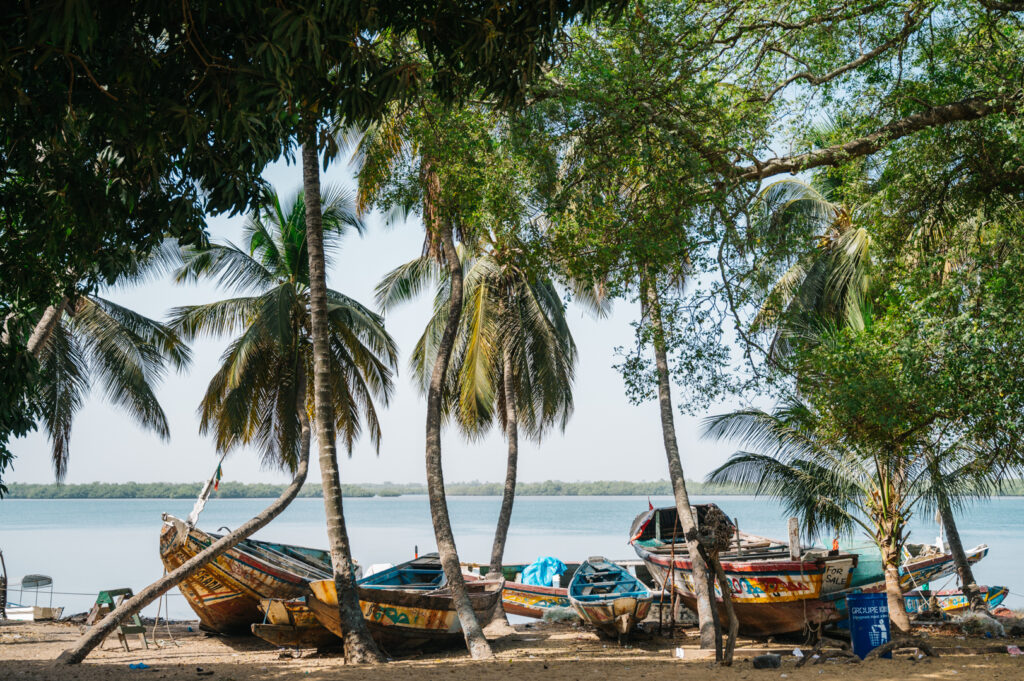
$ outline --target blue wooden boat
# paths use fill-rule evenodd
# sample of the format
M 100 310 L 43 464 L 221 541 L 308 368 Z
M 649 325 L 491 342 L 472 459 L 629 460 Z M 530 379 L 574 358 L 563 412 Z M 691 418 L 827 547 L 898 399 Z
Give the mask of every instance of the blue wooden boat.
M 653 595 L 647 587 L 625 569 L 602 557 L 594 556 L 583 563 L 574 575 L 568 589 L 569 601 L 582 619 L 607 634 L 621 638 L 628 635 L 640 621 L 646 618 L 652 603 Z
M 371 634 L 384 650 L 392 651 L 456 645 L 463 641 L 462 628 L 437 554 L 428 554 L 359 580 L 357 584 L 360 607 Z M 343 636 L 339 615 L 337 594 L 333 580 L 312 581 L 306 603 L 320 624 L 339 637 Z M 501 595 L 504 579 L 468 581 L 467 589 L 473 609 L 479 621 L 488 622 Z
M 932 605 L 923 591 L 917 590 L 904 594 L 905 610 L 911 614 L 920 614 L 936 606 L 947 615 L 958 615 L 968 611 L 970 604 L 966 595 L 959 589 L 933 591 L 931 595 L 935 601 Z M 989 609 L 997 607 L 1004 601 L 1008 594 L 1008 587 L 998 586 L 980 586 L 979 588 Z
M 362 588 L 375 589 L 397 589 L 413 591 L 433 591 L 445 585 L 446 579 L 437 553 L 432 553 L 421 556 L 406 562 L 384 570 L 359 580 L 358 586 Z

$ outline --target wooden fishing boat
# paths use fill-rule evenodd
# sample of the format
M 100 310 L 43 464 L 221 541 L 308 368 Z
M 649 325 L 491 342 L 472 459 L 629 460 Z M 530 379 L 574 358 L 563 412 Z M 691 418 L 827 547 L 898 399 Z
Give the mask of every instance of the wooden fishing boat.
M 320 649 L 340 645 L 341 640 L 321 625 L 307 605 L 304 597 L 290 600 L 260 599 L 259 606 L 264 614 L 264 622 L 251 625 L 253 634 L 278 647 L 315 648 Z
M 458 644 L 463 640 L 462 629 L 449 592 L 444 585 L 444 576 L 437 554 L 429 554 L 358 581 L 358 593 L 361 610 L 371 633 L 379 645 L 388 652 Z M 333 580 L 312 581 L 306 601 L 310 609 L 323 626 L 340 637 L 342 632 L 339 619 L 337 594 Z M 500 597 L 504 579 L 466 582 L 474 611 L 480 621 L 488 621 Z
M 906 543 L 903 549 L 899 571 L 901 588 L 905 593 L 924 584 L 953 575 L 956 571 L 955 562 L 951 553 L 945 551 L 936 546 L 926 544 Z M 850 587 L 866 592 L 880 592 L 885 590 L 884 571 L 879 552 L 873 544 L 861 544 L 849 548 L 850 551 L 859 555 L 859 562 L 852 574 Z M 989 548 L 983 544 L 966 551 L 967 561 L 972 565 L 978 562 L 988 554 Z
M 545 611 L 554 608 L 571 608 L 567 586 L 572 576 L 579 567 L 580 563 L 565 563 L 566 569 L 556 581 L 557 585 L 546 586 L 522 583 L 520 580 L 529 563 L 505 564 L 502 571 L 505 583 L 502 593 L 502 604 L 506 613 L 525 617 L 542 619 Z M 486 577 L 490 569 L 486 564 L 472 563 L 462 563 L 465 578 L 469 580 L 478 580 Z
M 901 565 L 899 569 L 901 591 L 906 595 L 921 585 L 953 575 L 957 571 L 953 555 L 933 545 L 908 543 L 904 546 Z M 824 596 L 825 600 L 834 602 L 840 621 L 848 618 L 845 597 L 852 593 L 881 593 L 886 591 L 884 572 L 879 553 L 874 546 L 865 544 L 851 549 L 859 555 L 860 563 L 854 571 L 849 589 Z M 989 550 L 988 545 L 980 545 L 965 552 L 969 563 L 973 565 L 986 556 Z
M 843 591 L 850 586 L 851 573 L 858 560 L 857 554 L 803 549 L 780 542 L 736 531 L 737 546 L 720 554 L 720 560 L 729 583 L 735 612 L 743 635 L 764 636 L 803 630 L 805 626 L 837 621 L 842 618 L 834 601 L 825 599 L 826 594 Z M 630 543 L 658 582 L 666 589 L 674 589 L 688 608 L 697 610 L 691 559 L 677 519 L 675 506 L 645 511 L 635 519 L 630 532 Z M 698 524 L 714 505 L 695 505 Z M 719 587 L 715 586 L 720 617 L 726 617 Z
M 527 617 L 538 618 L 543 618 L 544 612 L 552 608 L 567 608 L 571 607 L 567 588 L 540 586 L 506 581 L 502 594 L 502 603 L 506 613 Z
M 594 556 L 585 561 L 575 573 L 568 588 L 569 601 L 582 619 L 607 634 L 620 637 L 628 635 L 639 622 L 646 618 L 654 596 L 645 585 L 623 568 L 602 557 Z
M 264 621 L 258 605 L 261 599 L 286 600 L 303 596 L 310 581 L 333 578 L 333 571 L 329 553 L 315 549 L 253 540 L 243 541 L 206 565 L 196 573 L 179 584 L 180 590 L 205 627 L 221 633 L 249 633 L 251 625 Z M 167 570 L 173 570 L 217 540 L 220 536 L 205 532 L 165 513 L 160 540 L 160 556 Z
M 571 608 L 568 596 L 568 589 L 560 586 L 544 586 L 527 584 L 517 581 L 511 581 L 506 577 L 502 594 L 502 604 L 506 613 L 530 618 L 543 619 L 545 611 L 554 608 Z M 483 579 L 479 573 L 464 572 L 464 578 L 469 581 L 475 581 Z
M 919 614 L 931 608 L 929 604 L 932 597 L 940 610 L 948 615 L 958 615 L 967 611 L 970 605 L 967 597 L 960 588 L 931 592 L 931 599 L 924 592 L 917 590 L 904 594 L 904 599 L 906 611 L 911 614 Z M 1001 586 L 980 586 L 979 588 L 987 604 L 990 609 L 997 607 L 1004 601 L 1008 594 L 1008 588 Z

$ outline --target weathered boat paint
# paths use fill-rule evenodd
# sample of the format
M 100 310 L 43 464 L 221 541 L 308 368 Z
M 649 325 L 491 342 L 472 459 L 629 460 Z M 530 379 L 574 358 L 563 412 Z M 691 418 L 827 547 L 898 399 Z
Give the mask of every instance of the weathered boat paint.
M 951 589 L 931 592 L 942 612 L 951 615 L 958 615 L 968 610 L 970 605 L 968 598 L 961 589 Z M 1008 594 L 1008 588 L 1001 586 L 980 586 L 979 588 L 989 609 L 997 607 L 1004 601 Z M 915 590 L 904 595 L 905 608 L 908 613 L 913 614 L 924 612 L 929 601 L 923 592 Z
M 956 570 L 954 558 L 950 553 L 937 553 L 929 555 L 911 558 L 900 567 L 900 580 L 901 590 L 906 594 L 920 585 L 952 575 Z M 845 620 L 848 616 L 846 607 L 845 596 L 851 593 L 880 593 L 886 590 L 884 575 L 879 575 L 877 580 L 867 582 L 839 593 L 827 595 L 826 599 L 834 602 L 840 620 Z M 986 556 L 989 550 L 988 545 L 980 545 L 966 552 L 969 564 L 975 564 Z
M 341 645 L 341 640 L 322 626 L 308 627 L 303 627 L 288 625 L 262 624 L 251 624 L 251 630 L 254 635 L 277 647 L 311 648 L 322 649 Z
M 216 558 L 178 585 L 180 590 L 205 627 L 223 633 L 249 633 L 252 624 L 262 622 L 263 616 L 258 606 L 261 598 L 284 600 L 304 596 L 309 580 L 331 577 L 330 563 L 317 567 L 314 557 L 318 554 L 317 550 L 246 540 Z M 173 570 L 209 546 L 218 537 L 193 527 L 174 517 L 165 515 L 160 541 L 160 556 L 167 570 Z M 281 548 L 295 549 L 303 558 L 277 550 Z
M 371 634 L 380 646 L 387 651 L 395 651 L 457 644 L 463 641 L 462 629 L 449 592 L 444 588 L 428 592 L 403 590 L 398 588 L 373 588 L 358 586 L 360 607 Z M 320 623 L 338 637 L 342 635 L 338 610 L 337 592 L 333 580 L 312 581 L 306 602 Z M 466 583 L 473 608 L 479 620 L 488 621 L 501 595 L 503 580 L 481 580 Z
M 719 557 L 727 579 L 741 634 L 761 636 L 799 631 L 806 626 L 838 621 L 842 618 L 835 602 L 823 597 L 848 588 L 852 571 L 858 560 L 857 555 L 840 553 L 832 555 L 825 551 L 807 552 L 799 559 L 791 559 L 787 545 L 758 537 L 737 533 L 747 544 L 758 547 L 761 557 L 751 549 L 748 557 L 732 552 L 724 552 Z M 656 550 L 649 540 L 641 540 L 649 533 L 649 522 L 660 510 L 675 512 L 671 509 L 651 509 L 638 516 L 631 529 L 630 542 L 653 576 L 665 588 L 674 588 L 688 609 L 696 610 L 696 598 L 690 556 Z M 716 583 L 715 588 L 717 607 L 722 618 L 726 617 L 720 586 Z M 677 546 L 676 551 L 685 552 L 685 546 Z
M 290 600 L 268 599 L 260 599 L 259 608 L 263 612 L 266 623 L 277 625 L 287 625 L 303 627 L 313 626 L 320 627 L 319 622 L 308 607 L 304 596 Z
M 543 618 L 544 612 L 549 609 L 555 607 L 566 608 L 571 607 L 567 588 L 538 586 L 506 581 L 502 594 L 502 603 L 506 613 L 533 618 Z

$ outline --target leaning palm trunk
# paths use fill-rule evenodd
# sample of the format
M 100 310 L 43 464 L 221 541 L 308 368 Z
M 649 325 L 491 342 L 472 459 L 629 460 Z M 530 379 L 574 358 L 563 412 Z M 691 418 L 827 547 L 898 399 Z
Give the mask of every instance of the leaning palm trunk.
M 987 604 L 976 581 L 961 540 L 949 499 L 941 490 L 941 482 L 938 464 L 933 454 L 929 463 L 929 470 L 936 493 L 936 500 L 942 526 L 945 530 L 949 550 L 953 557 L 957 572 L 961 582 L 963 592 L 967 598 L 972 611 L 987 611 Z
M 517 479 L 518 441 L 518 415 L 511 352 L 506 346 L 503 353 L 503 385 L 505 405 L 506 434 L 508 451 L 505 484 L 492 550 L 489 570 L 492 575 L 502 575 L 503 557 L 514 502 Z M 499 601 L 491 620 L 507 620 L 501 601 Z
M 306 233 L 309 262 L 311 334 L 312 339 L 316 430 L 318 438 L 323 494 L 341 625 L 345 633 L 343 640 L 346 660 L 353 662 L 380 662 L 384 660 L 368 630 L 358 601 L 349 541 L 343 511 L 342 494 L 336 452 L 335 417 L 330 385 L 331 363 L 326 280 L 318 154 L 315 127 L 302 149 L 304 194 L 306 198 Z
M 47 307 L 33 329 L 26 346 L 29 353 L 38 359 L 42 350 L 53 333 L 68 303 L 68 299 L 66 295 L 58 305 L 52 305 Z
M 73 647 L 66 650 L 57 658 L 56 664 L 80 664 L 92 650 L 99 645 L 126 619 L 139 612 L 166 592 L 197 572 L 209 563 L 268 524 L 282 512 L 299 493 L 307 475 L 310 437 L 309 424 L 302 408 L 302 425 L 300 457 L 292 482 L 272 504 L 234 531 L 219 539 L 177 568 L 124 602 L 91 628 Z
M 459 255 L 454 243 L 452 223 L 437 214 L 437 200 L 440 192 L 439 179 L 431 167 L 430 160 L 425 160 L 423 166 L 425 188 L 423 219 L 430 235 L 440 241 L 441 252 L 448 267 L 450 285 L 449 314 L 438 346 L 427 395 L 426 441 L 425 456 L 428 495 L 438 551 L 452 597 L 470 654 L 475 659 L 490 659 L 493 654 L 474 613 L 462 574 L 446 502 L 441 455 L 441 435 L 442 391 L 459 324 L 463 301 L 463 273 Z
M 674 428 L 674 420 L 671 399 L 668 365 L 659 297 L 653 284 L 647 284 L 647 293 L 648 310 L 654 330 L 653 344 L 658 375 L 660 412 L 664 444 L 677 512 L 686 541 L 692 566 L 694 587 L 698 609 L 701 648 L 709 649 L 716 646 L 715 615 L 711 592 L 709 588 L 708 569 L 701 555 L 696 537 L 696 526 L 691 509 Z
M 968 599 L 971 611 L 987 611 L 988 607 L 974 576 L 960 537 L 951 506 L 948 499 L 945 495 L 940 494 L 937 499 L 939 513 L 946 535 L 946 540 L 960 579 L 963 592 Z

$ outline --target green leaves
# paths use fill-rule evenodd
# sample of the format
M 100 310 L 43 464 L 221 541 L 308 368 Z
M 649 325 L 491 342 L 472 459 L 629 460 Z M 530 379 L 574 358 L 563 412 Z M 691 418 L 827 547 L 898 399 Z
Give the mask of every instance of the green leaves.
M 202 334 L 235 336 L 222 358 L 222 364 L 208 386 L 200 408 L 202 432 L 212 434 L 219 451 L 227 451 L 245 443 L 258 447 L 264 465 L 292 470 L 298 462 L 303 411 L 312 412 L 312 344 L 310 335 L 308 258 L 305 235 L 305 198 L 302 193 L 283 203 L 274 191 L 267 191 L 264 203 L 250 215 L 245 229 L 248 251 L 230 244 L 185 250 L 176 280 L 214 279 L 225 288 L 250 291 L 256 295 L 175 309 L 171 326 L 190 339 Z M 387 403 L 392 387 L 392 376 L 397 359 L 397 346 L 384 329 L 381 317 L 345 295 L 328 290 L 331 355 L 331 387 L 338 429 L 350 452 L 365 423 L 372 443 L 379 449 L 381 433 L 375 402 Z M 322 198 L 325 242 L 335 249 L 348 229 L 362 230 L 363 224 L 356 214 L 351 193 L 327 187 Z

